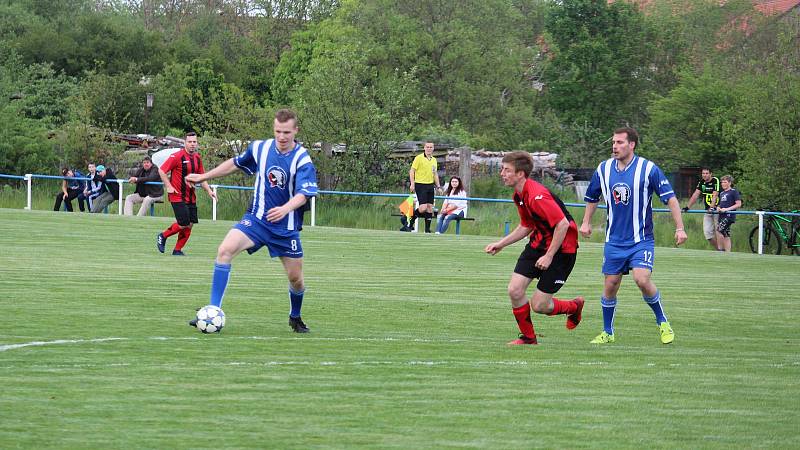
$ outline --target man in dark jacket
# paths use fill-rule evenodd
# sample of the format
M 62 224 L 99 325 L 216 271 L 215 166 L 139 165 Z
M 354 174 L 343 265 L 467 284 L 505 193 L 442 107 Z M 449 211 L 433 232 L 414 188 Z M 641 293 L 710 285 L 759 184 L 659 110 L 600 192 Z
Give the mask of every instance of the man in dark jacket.
M 91 213 L 97 213 L 101 212 L 114 201 L 119 199 L 119 184 L 116 180 L 117 178 L 112 169 L 108 168 L 103 165 L 98 165 L 96 168 L 96 173 L 94 179 L 95 182 L 101 183 L 100 194 L 93 202 Z
M 136 184 L 136 188 L 134 193 L 126 196 L 124 207 L 124 215 L 133 215 L 133 206 L 138 203 L 142 204 L 138 212 L 137 216 L 145 216 L 153 203 L 163 201 L 163 188 L 161 184 L 148 184 L 152 182 L 162 183 L 158 172 L 158 168 L 154 166 L 150 157 L 146 156 L 143 160 L 140 168 L 136 171 L 135 175 L 129 178 L 130 183 Z
M 77 170 L 62 168 L 62 176 L 66 178 L 62 181 L 61 191 L 57 195 L 55 200 L 54 211 L 59 211 L 63 201 L 68 212 L 73 212 L 71 201 L 78 198 L 79 208 L 82 213 L 85 209 L 83 192 L 86 186 L 86 182 L 80 179 L 84 176 Z

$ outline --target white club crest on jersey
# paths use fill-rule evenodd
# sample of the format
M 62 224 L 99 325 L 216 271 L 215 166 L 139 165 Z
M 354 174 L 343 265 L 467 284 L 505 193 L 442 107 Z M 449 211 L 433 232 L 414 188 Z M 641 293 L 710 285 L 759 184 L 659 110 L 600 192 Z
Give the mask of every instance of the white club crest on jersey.
M 271 166 L 268 171 L 268 179 L 271 187 L 276 187 L 280 189 L 284 189 L 287 179 L 287 175 L 283 168 L 276 166 Z
M 630 187 L 624 183 L 618 183 L 612 186 L 612 193 L 614 200 L 615 204 L 621 203 L 627 205 L 629 202 L 631 191 Z

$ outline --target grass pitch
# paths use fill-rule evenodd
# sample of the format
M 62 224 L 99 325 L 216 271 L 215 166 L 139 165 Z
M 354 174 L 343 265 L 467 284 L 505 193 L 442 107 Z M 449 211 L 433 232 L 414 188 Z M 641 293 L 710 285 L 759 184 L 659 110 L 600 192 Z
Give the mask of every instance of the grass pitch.
M 216 247 L 232 223 L 203 221 L 195 229 L 183 259 L 157 253 L 153 238 L 172 220 L 0 209 L 0 291 L 5 322 L 0 331 L 0 448 L 504 448 L 797 448 L 800 405 L 800 341 L 797 324 L 800 258 L 657 248 L 655 278 L 676 336 L 674 345 L 660 345 L 652 316 L 631 279 L 625 278 L 619 296 L 616 344 L 598 347 L 587 342 L 602 330 L 600 306 L 602 246 L 584 243 L 574 270 L 560 297 L 587 296 L 583 323 L 571 333 L 564 328 L 564 317 L 533 317 L 541 345 L 509 348 L 504 343 L 517 335 L 505 288 L 522 242 L 491 258 L 481 250 L 492 238 L 317 227 L 303 231 L 307 292 L 302 316 L 313 332 L 302 336 L 289 331 L 287 283 L 280 263 L 261 253 L 238 256 L 223 306 L 229 323 L 221 335 L 203 335 L 185 325 L 196 307 L 206 304 Z

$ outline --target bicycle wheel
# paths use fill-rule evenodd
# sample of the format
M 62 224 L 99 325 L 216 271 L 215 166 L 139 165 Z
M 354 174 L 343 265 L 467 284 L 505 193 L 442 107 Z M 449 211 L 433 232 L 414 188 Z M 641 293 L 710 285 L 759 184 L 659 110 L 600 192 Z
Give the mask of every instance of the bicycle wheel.
M 767 225 L 764 229 L 763 238 L 763 254 L 771 254 L 780 255 L 782 248 L 781 236 L 775 231 L 771 225 Z M 758 226 L 755 226 L 750 233 L 749 241 L 751 250 L 754 253 L 758 253 Z
M 794 227 L 791 234 L 789 246 L 793 251 L 795 255 L 800 256 L 800 222 L 797 222 Z

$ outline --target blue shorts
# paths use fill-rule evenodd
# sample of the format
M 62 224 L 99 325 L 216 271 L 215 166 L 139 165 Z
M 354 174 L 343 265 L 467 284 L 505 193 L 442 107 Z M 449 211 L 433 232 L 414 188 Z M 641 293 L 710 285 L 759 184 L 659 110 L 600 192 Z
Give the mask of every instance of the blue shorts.
M 269 253 L 271 257 L 279 257 L 302 258 L 303 252 L 300 239 L 300 235 L 298 231 L 288 231 L 288 236 L 282 236 L 275 233 L 269 229 L 265 222 L 248 213 L 243 216 L 239 223 L 235 224 L 233 228 L 237 229 L 244 233 L 255 245 L 246 251 L 250 254 L 254 253 L 264 246 L 268 248 Z
M 628 274 L 631 269 L 641 268 L 649 270 L 652 272 L 654 263 L 654 241 L 650 240 L 646 241 L 642 241 L 632 246 L 627 245 L 623 246 L 613 244 L 607 242 L 604 247 L 604 256 L 602 272 L 607 275 Z

